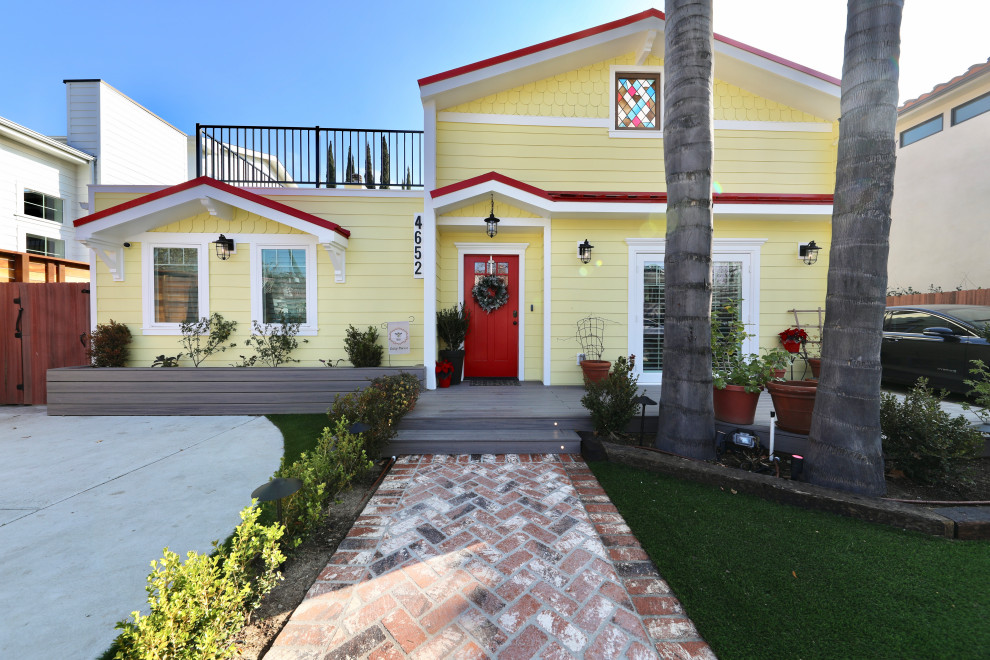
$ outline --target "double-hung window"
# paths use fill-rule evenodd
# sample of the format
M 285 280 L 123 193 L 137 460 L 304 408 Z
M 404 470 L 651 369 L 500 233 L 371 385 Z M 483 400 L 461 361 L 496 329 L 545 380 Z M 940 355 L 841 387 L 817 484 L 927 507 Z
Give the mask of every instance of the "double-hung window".
M 316 250 L 313 244 L 289 244 L 258 244 L 252 246 L 252 319 L 262 324 L 285 323 L 300 323 L 299 335 L 316 335 L 317 324 L 316 301 Z
M 28 253 L 63 258 L 65 257 L 65 241 L 61 239 L 57 239 L 48 237 L 26 234 L 26 247 L 25 251 Z
M 201 318 L 209 315 L 208 307 L 209 303 L 207 260 L 209 252 L 206 245 L 196 244 L 143 244 L 143 269 L 147 274 L 144 278 L 144 304 L 143 317 L 145 334 L 180 334 L 180 324 L 194 322 Z

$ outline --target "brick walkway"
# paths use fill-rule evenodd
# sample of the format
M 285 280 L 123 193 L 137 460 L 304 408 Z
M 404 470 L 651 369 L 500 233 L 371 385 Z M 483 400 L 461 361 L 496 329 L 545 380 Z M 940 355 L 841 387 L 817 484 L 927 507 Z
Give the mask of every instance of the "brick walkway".
M 353 658 L 715 658 L 580 456 L 560 455 L 408 456 L 400 458 L 276 640 L 266 659 Z

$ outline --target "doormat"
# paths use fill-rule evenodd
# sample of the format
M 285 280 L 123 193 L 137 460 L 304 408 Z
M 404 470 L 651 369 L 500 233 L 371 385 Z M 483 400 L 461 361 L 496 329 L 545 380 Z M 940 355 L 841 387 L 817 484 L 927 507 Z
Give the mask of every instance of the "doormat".
M 469 381 L 471 386 L 520 386 L 520 381 L 516 378 L 468 378 L 467 381 Z

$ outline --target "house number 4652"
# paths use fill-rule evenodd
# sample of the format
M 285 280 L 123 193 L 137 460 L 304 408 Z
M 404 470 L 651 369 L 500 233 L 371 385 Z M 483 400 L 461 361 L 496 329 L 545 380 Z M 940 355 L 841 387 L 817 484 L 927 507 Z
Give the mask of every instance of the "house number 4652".
M 414 278 L 424 278 L 423 267 L 423 253 L 422 242 L 423 244 L 422 230 L 423 224 L 421 215 L 416 215 L 414 223 L 414 259 L 413 263 L 414 267 Z

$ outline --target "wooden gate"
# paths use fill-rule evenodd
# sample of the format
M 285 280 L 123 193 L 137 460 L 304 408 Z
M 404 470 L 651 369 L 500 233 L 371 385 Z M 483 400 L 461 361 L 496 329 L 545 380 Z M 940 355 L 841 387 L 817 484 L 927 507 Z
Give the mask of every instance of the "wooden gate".
M 90 324 L 89 283 L 0 283 L 0 389 L 0 404 L 45 404 L 47 400 L 47 370 L 54 367 L 89 365 L 87 352 Z

